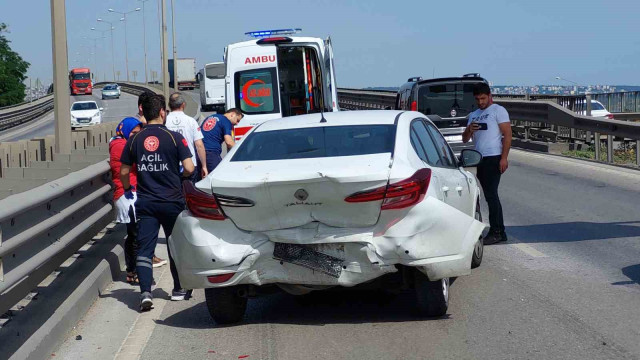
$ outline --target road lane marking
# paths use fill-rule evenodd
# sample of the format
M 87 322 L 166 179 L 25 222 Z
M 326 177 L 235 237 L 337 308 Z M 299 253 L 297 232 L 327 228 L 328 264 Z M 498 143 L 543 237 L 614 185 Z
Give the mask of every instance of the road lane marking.
M 514 244 L 510 244 L 514 247 L 529 255 L 533 257 L 547 257 L 547 255 L 524 243 L 518 243 Z

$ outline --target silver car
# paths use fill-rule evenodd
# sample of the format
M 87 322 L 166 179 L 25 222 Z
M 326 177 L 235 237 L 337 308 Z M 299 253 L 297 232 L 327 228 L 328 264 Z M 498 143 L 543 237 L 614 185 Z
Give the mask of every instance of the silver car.
M 119 86 L 116 84 L 108 84 L 107 86 L 106 84 L 102 90 L 102 100 L 104 100 L 110 98 L 114 98 L 119 99 L 121 93 L 120 90 Z

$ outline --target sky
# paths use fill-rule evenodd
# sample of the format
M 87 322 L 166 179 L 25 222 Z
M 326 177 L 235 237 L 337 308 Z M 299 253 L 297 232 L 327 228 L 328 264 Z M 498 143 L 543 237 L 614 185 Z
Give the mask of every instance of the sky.
M 367 0 L 244 0 L 175 0 L 175 26 L 178 57 L 195 57 L 198 70 L 207 62 L 222 61 L 224 46 L 247 39 L 245 31 L 298 27 L 303 29 L 302 35 L 325 38 L 331 36 L 334 48 L 337 83 L 339 87 L 399 86 L 412 76 L 433 77 L 457 76 L 476 71 L 496 85 L 570 84 L 554 79 L 558 76 L 582 84 L 640 85 L 640 0 L 475 0 L 409 0 L 401 1 Z M 84 66 L 92 68 L 98 79 L 111 78 L 111 39 L 108 31 L 103 33 L 90 29 L 109 30 L 109 24 L 96 22 L 97 17 L 113 22 L 113 36 L 115 67 L 121 73 L 120 80 L 126 79 L 125 62 L 125 28 L 120 15 L 108 12 L 109 8 L 123 12 L 143 7 L 141 0 L 66 0 L 67 36 L 70 68 Z M 52 80 L 50 0 L 0 0 L 0 21 L 7 24 L 12 48 L 31 64 L 28 75 L 48 84 Z M 137 81 L 144 80 L 143 32 L 146 34 L 148 69 L 160 72 L 160 49 L 158 13 L 159 0 L 146 0 L 145 5 L 146 33 L 141 10 L 127 15 L 127 42 L 129 70 L 138 72 Z M 170 51 L 172 46 L 170 0 L 166 0 Z

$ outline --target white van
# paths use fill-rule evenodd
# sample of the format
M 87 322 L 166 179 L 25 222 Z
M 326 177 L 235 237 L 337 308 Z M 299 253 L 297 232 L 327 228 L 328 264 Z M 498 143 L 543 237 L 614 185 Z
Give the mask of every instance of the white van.
M 220 111 L 225 105 L 225 72 L 226 70 L 224 62 L 207 63 L 198 73 L 198 80 L 200 83 L 200 101 L 203 111 L 212 110 L 212 108 L 218 108 Z
M 235 127 L 235 135 L 237 140 L 255 126 L 267 120 L 311 113 L 338 111 L 338 105 L 332 47 L 330 38 L 323 40 L 319 38 L 286 36 L 299 32 L 301 29 L 286 29 L 245 33 L 258 39 L 228 45 L 225 51 L 225 61 L 227 65 L 226 78 L 226 109 L 237 107 L 246 115 L 241 123 Z

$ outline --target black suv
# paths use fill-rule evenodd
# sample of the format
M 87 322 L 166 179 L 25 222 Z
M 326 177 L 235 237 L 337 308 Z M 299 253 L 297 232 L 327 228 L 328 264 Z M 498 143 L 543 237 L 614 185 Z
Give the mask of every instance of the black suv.
M 477 109 L 473 93 L 473 88 L 476 83 L 489 83 L 477 73 L 466 74 L 461 77 L 440 78 L 424 80 L 420 77 L 411 78 L 399 89 L 396 100 L 396 109 L 418 111 L 428 116 L 439 129 L 456 154 L 459 154 L 462 149 L 474 147 L 471 141 L 465 145 L 462 141 L 462 134 L 467 124 L 469 114 Z

